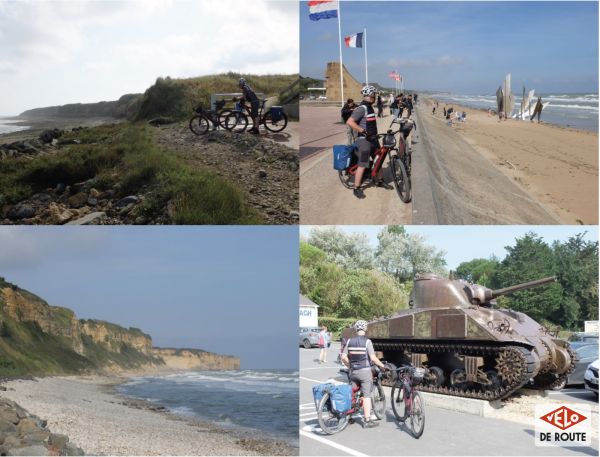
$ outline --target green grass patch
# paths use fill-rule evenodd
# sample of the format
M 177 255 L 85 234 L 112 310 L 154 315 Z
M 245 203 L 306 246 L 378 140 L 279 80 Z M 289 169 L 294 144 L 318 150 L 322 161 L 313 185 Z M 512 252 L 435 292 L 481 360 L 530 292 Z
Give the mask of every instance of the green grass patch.
M 71 145 L 56 154 L 36 157 L 32 160 L 19 158 L 0 161 L 0 194 L 9 203 L 16 203 L 37 192 L 54 187 L 60 183 L 68 185 L 95 178 L 95 187 L 102 190 L 112 187 L 116 182 L 120 183 L 119 196 L 143 193 L 148 197 L 139 210 L 139 215 L 154 217 L 164 215 L 167 205 L 171 208 L 169 215 L 171 222 L 178 224 L 258 224 L 263 221 L 247 203 L 244 194 L 236 187 L 214 173 L 204 170 L 191 170 L 181 159 L 153 144 L 150 127 L 141 123 L 123 123 L 86 129 L 82 131 L 66 134 L 65 138 L 77 138 L 84 143 L 79 145 Z

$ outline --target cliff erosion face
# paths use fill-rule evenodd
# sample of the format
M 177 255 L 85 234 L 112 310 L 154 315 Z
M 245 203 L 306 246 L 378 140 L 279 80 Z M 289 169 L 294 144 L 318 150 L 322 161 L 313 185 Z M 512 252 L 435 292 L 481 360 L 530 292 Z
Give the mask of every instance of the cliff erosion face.
M 135 328 L 126 329 L 117 325 L 108 322 L 96 320 L 81 320 L 81 329 L 82 333 L 90 337 L 95 343 L 106 346 L 110 351 L 120 352 L 123 344 L 127 344 L 143 354 L 150 355 L 152 348 L 152 341 L 150 336 Z
M 51 306 L 41 298 L 0 278 L 0 376 L 41 375 L 81 372 L 135 370 L 139 371 L 161 369 L 189 370 L 238 370 L 240 366 L 239 357 L 225 356 L 195 349 L 169 349 L 153 348 L 151 336 L 136 328 L 125 328 L 109 322 L 94 320 L 78 320 L 74 312 L 66 308 Z
M 153 348 L 152 353 L 163 360 L 168 368 L 179 370 L 240 370 L 240 361 L 239 357 L 222 355 L 194 349 Z
M 9 287 L 5 287 L 0 290 L 0 295 L 3 296 L 0 303 L 4 302 L 4 310 L 8 316 L 18 322 L 36 322 L 44 332 L 54 335 L 66 337 L 72 339 L 72 346 L 75 351 L 80 354 L 83 352 L 83 346 L 81 338 L 81 329 L 80 324 L 75 314 L 72 310 L 66 308 L 50 306 L 42 299 L 26 291 Z

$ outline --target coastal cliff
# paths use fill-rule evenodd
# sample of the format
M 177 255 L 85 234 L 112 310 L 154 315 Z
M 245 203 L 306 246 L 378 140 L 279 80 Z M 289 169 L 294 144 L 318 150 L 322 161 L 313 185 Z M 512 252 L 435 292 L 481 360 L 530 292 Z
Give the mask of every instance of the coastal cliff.
M 217 354 L 195 349 L 154 348 L 151 352 L 156 356 L 162 359 L 167 367 L 178 370 L 192 370 L 196 369 L 213 370 L 240 370 L 240 359 L 237 357 Z
M 141 371 L 161 369 L 239 370 L 239 358 L 212 353 L 197 349 L 153 348 L 151 336 L 134 327 L 125 328 L 113 323 L 99 320 L 79 320 L 73 311 L 67 308 L 49 305 L 45 300 L 30 292 L 6 281 L 0 277 L 0 376 L 42 375 L 131 371 Z

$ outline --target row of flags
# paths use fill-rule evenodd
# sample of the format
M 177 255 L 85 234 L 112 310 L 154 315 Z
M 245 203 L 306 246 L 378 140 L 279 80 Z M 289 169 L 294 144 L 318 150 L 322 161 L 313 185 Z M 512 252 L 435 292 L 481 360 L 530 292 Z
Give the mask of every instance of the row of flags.
M 344 100 L 343 87 L 343 80 L 341 42 L 341 19 L 340 4 L 339 0 L 308 0 L 309 14 L 309 19 L 315 21 L 334 18 L 338 18 L 338 28 L 340 47 L 340 78 L 342 101 Z M 364 48 L 365 52 L 365 81 L 368 86 L 368 70 L 367 57 L 366 34 L 366 27 L 363 32 L 344 37 L 344 43 L 347 48 Z M 388 76 L 397 82 L 402 83 L 402 76 L 393 70 Z

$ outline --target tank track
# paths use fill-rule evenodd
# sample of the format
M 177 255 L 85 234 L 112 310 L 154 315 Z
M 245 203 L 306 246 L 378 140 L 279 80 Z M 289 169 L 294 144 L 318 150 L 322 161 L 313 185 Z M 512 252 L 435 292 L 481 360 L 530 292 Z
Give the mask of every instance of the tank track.
M 546 377 L 541 377 L 534 382 L 534 387 L 541 389 L 553 389 L 558 386 L 562 384 L 574 370 L 577 363 L 579 359 L 578 354 L 572 350 L 570 346 L 567 346 L 566 349 L 569 354 L 571 361 L 569 368 L 566 373 L 564 373 L 556 378 Z
M 423 384 L 417 385 L 417 390 L 424 392 L 429 392 L 460 397 L 480 399 L 490 401 L 505 398 L 527 383 L 533 375 L 537 362 L 530 350 L 526 348 L 514 345 L 500 346 L 476 344 L 446 343 L 419 343 L 415 342 L 391 343 L 373 342 L 374 349 L 378 351 L 401 350 L 407 352 L 427 353 L 442 352 L 450 352 L 470 356 L 486 356 L 495 355 L 495 358 L 503 352 L 518 361 L 513 368 L 516 372 L 511 383 L 504 384 L 493 390 L 469 389 L 465 390 L 449 386 L 435 386 Z M 384 385 L 392 385 L 388 380 Z

